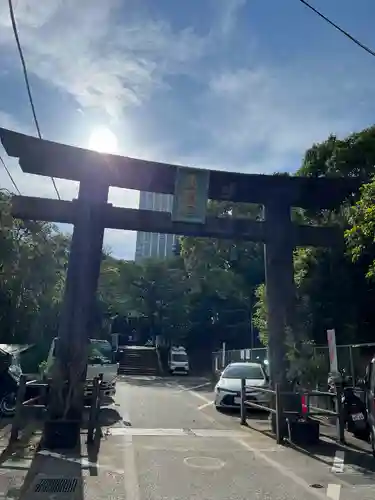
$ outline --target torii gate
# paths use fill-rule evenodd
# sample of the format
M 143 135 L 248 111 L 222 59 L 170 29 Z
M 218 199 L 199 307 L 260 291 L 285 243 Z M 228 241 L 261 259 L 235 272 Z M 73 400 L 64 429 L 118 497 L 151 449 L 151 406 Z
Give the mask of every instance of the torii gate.
M 270 376 L 272 384 L 286 382 L 285 336 L 286 328 L 293 325 L 293 305 L 295 297 L 293 263 L 293 249 L 297 246 L 334 246 L 342 242 L 343 236 L 339 227 L 317 227 L 292 224 L 290 211 L 292 206 L 310 209 L 334 208 L 359 188 L 359 180 L 344 178 L 310 178 L 293 176 L 246 174 L 221 171 L 209 171 L 209 181 L 205 170 L 191 169 L 190 174 L 196 177 L 197 195 L 202 182 L 206 182 L 208 199 L 260 204 L 264 206 L 265 220 L 260 222 L 246 219 L 208 217 L 204 220 L 175 221 L 170 213 L 114 207 L 107 202 L 109 186 L 174 195 L 177 175 L 182 169 L 178 166 L 100 153 L 43 140 L 0 128 L 0 138 L 8 156 L 18 157 L 22 172 L 76 181 L 80 183 L 78 200 L 68 201 L 14 195 L 12 202 L 12 215 L 17 218 L 74 224 L 62 317 L 60 328 L 61 350 L 67 359 L 85 359 L 84 347 L 88 334 L 87 327 L 89 311 L 95 298 L 100 268 L 104 228 L 111 228 L 170 234 L 257 241 L 265 243 L 265 266 L 268 315 Z

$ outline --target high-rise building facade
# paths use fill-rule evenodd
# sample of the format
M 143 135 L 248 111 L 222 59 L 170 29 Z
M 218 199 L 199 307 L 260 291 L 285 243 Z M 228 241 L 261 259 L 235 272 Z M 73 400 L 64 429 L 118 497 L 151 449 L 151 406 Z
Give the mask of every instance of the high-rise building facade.
M 135 261 L 138 262 L 146 258 L 164 259 L 173 255 L 173 247 L 176 238 L 175 235 L 170 235 L 155 233 L 138 232 L 137 233 L 135 257 Z M 144 209 L 158 211 L 163 211 L 172 212 L 173 196 L 160 193 L 140 192 L 139 209 Z

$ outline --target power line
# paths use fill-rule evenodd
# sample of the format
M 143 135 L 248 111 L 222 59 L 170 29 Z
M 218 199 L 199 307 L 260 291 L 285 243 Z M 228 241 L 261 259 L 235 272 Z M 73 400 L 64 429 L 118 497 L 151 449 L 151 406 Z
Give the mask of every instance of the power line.
M 316 14 L 332 26 L 341 33 L 348 38 L 358 46 L 364 50 L 371 55 L 375 57 L 375 51 L 365 45 L 346 31 L 336 24 L 314 7 L 305 0 L 298 0 Z
M 0 155 L 0 161 L 2 164 L 7 173 L 7 174 L 13 185 L 16 191 L 20 196 L 21 194 L 21 193 L 10 171 L 2 157 Z
M 20 41 L 13 7 L 12 0 L 8 0 L 10 17 L 14 36 L 17 45 L 18 51 L 22 66 L 24 78 L 30 104 L 35 125 L 39 139 L 42 139 L 42 135 L 40 129 L 32 96 L 31 89 L 28 76 L 27 68 Z M 52 182 L 58 198 L 60 200 L 61 198 L 54 178 L 51 177 Z

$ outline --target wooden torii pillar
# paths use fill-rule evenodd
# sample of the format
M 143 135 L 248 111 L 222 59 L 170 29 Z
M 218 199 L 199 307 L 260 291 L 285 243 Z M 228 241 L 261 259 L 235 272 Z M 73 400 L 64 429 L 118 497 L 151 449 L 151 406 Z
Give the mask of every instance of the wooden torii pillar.
M 337 207 L 346 198 L 359 189 L 359 183 L 356 179 L 334 178 L 312 178 L 242 174 L 220 171 L 210 171 L 208 199 L 260 204 L 265 206 L 265 222 L 242 219 L 208 217 L 204 223 L 173 222 L 170 213 L 114 207 L 107 203 L 109 186 L 169 194 L 174 194 L 177 166 L 99 153 L 38 139 L 0 128 L 0 138 L 8 156 L 17 157 L 23 172 L 81 182 L 78 200 L 65 201 L 19 196 L 13 198 L 12 214 L 18 218 L 74 224 L 60 335 L 62 348 L 60 354 L 65 364 L 74 359 L 83 371 L 87 361 L 88 318 L 95 296 L 100 267 L 101 251 L 104 228 L 112 228 L 182 235 L 265 242 L 265 263 L 267 294 L 270 369 L 272 384 L 286 382 L 286 357 L 285 332 L 293 323 L 293 307 L 295 296 L 293 277 L 293 249 L 297 246 L 333 246 L 342 243 L 342 233 L 339 227 L 317 227 L 296 225 L 291 222 L 291 207 L 314 209 Z

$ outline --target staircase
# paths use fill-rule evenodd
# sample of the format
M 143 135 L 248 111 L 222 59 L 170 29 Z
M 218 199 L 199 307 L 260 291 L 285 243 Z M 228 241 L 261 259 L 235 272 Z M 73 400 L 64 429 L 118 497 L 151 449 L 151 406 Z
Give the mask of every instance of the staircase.
M 133 346 L 120 347 L 119 360 L 119 374 L 128 375 L 136 375 L 155 376 L 160 374 L 158 359 L 156 349 L 155 347 Z

